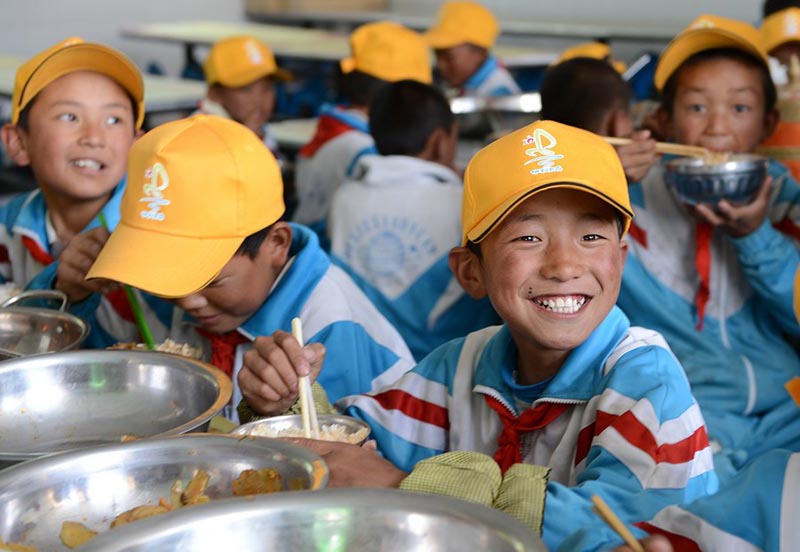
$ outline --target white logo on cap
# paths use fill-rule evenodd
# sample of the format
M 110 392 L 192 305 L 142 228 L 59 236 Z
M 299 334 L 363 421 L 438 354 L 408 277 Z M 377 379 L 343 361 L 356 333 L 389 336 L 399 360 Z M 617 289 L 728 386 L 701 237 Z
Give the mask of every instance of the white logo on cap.
M 525 137 L 522 141 L 524 146 L 534 145 L 534 147 L 525 150 L 525 154 L 532 157 L 523 164 L 526 166 L 535 162 L 540 168 L 532 169 L 529 173 L 533 175 L 563 171 L 563 167 L 554 163 L 565 156 L 556 153 L 552 150 L 557 144 L 556 139 L 549 133 L 542 129 L 535 129 L 533 133 Z
M 257 65 L 263 63 L 263 58 L 260 50 L 257 45 L 253 41 L 248 41 L 245 45 L 246 53 L 252 64 Z
M 156 163 L 144 171 L 145 182 L 143 186 L 143 192 L 145 197 L 140 198 L 139 202 L 146 202 L 148 209 L 140 212 L 140 216 L 145 219 L 163 221 L 165 217 L 164 213 L 159 209 L 170 204 L 169 200 L 165 199 L 162 192 L 169 186 L 169 176 L 164 166 L 160 163 Z

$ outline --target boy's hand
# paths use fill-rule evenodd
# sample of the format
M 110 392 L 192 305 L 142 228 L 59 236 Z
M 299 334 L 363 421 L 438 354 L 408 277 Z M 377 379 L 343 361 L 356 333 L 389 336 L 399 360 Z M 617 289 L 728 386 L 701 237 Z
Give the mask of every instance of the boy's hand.
M 664 537 L 660 535 L 654 535 L 641 540 L 639 542 L 646 552 L 673 552 L 673 548 L 669 541 Z M 614 549 L 614 552 L 633 552 L 632 548 L 626 545 L 623 545 Z
M 616 149 L 622 163 L 628 183 L 632 183 L 640 181 L 644 178 L 657 159 L 656 142 L 651 137 L 650 130 L 642 130 L 634 133 L 631 137 L 633 141 L 630 145 L 617 146 Z
M 408 474 L 398 469 L 389 461 L 380 456 L 369 441 L 362 446 L 345 443 L 298 438 L 294 438 L 289 440 L 322 456 L 329 468 L 330 474 L 328 487 L 357 487 L 396 488 Z
M 325 354 L 325 346 L 319 343 L 310 343 L 302 348 L 291 334 L 278 330 L 271 336 L 257 337 L 253 343 L 253 348 L 246 352 L 243 359 L 243 365 L 238 375 L 238 380 L 243 397 L 254 412 L 261 415 L 278 415 L 290 408 L 298 398 L 298 377 L 308 375 L 313 383 L 321 369 Z
M 738 238 L 747 236 L 759 228 L 765 219 L 769 205 L 772 179 L 767 176 L 754 200 L 748 204 L 737 206 L 732 204 L 726 200 L 721 200 L 717 205 L 716 211 L 708 205 L 700 204 L 695 207 L 694 212 L 699 219 L 721 229 L 733 237 Z
M 70 303 L 76 303 L 82 301 L 92 293 L 106 293 L 115 289 L 119 284 L 103 279 L 84 280 L 87 274 L 110 235 L 106 229 L 99 227 L 74 236 L 69 242 L 59 257 L 59 261 L 54 288 L 64 292 L 67 296 Z

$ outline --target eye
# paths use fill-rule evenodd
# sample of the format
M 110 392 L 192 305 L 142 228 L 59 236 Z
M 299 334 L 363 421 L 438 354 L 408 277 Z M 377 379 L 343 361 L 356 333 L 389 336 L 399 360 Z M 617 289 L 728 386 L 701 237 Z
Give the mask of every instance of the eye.
M 599 234 L 587 234 L 582 237 L 582 240 L 585 241 L 590 242 L 594 242 L 607 239 L 605 237 Z
M 541 242 L 541 239 L 536 236 L 530 235 L 525 235 L 513 239 L 512 241 L 521 242 L 528 242 L 530 243 Z
M 734 111 L 737 113 L 747 113 L 751 111 L 752 110 L 750 106 L 749 105 L 741 104 L 736 104 L 734 107 Z
M 76 114 L 67 112 L 69 113 L 63 113 L 58 116 L 58 119 L 67 122 L 73 122 L 77 121 L 77 116 Z
M 705 105 L 699 104 L 691 104 L 688 106 L 688 110 L 695 113 L 702 113 L 706 111 L 706 109 Z
M 121 124 L 123 120 L 122 119 L 121 117 L 115 116 L 108 116 L 106 120 L 106 124 L 111 126 Z

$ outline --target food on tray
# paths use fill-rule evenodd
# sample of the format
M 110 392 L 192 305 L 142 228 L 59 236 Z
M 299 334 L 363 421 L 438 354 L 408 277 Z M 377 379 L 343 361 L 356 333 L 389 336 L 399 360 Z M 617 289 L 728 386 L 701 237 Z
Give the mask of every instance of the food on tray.
M 0 550 L 8 550 L 12 552 L 38 552 L 34 546 L 25 545 L 20 543 L 14 543 L 6 542 L 0 539 Z
M 369 432 L 368 428 L 364 427 L 352 433 L 348 432 L 347 427 L 341 424 L 333 423 L 331 424 L 320 424 L 320 440 L 344 442 L 346 443 L 357 444 L 363 441 L 367 436 Z M 272 437 L 304 437 L 305 435 L 302 428 L 294 427 L 289 427 L 279 430 L 261 425 L 257 425 L 250 431 L 249 435 Z
M 177 343 L 168 337 L 164 342 L 157 344 L 155 350 L 160 352 L 164 352 L 200 360 L 202 354 L 202 349 L 185 343 Z M 118 343 L 108 347 L 108 349 L 117 350 L 148 350 L 146 344 L 129 342 L 127 343 Z
M 62 525 L 60 537 L 61 542 L 68 548 L 73 549 L 81 546 L 93 538 L 98 534 L 79 522 L 66 521 Z
M 141 505 L 126 511 L 116 516 L 112 522 L 110 528 L 120 527 L 129 523 L 150 517 L 170 512 L 174 509 L 172 505 L 160 498 L 159 504 L 155 505 Z
M 282 483 L 280 473 L 275 468 L 263 468 L 256 470 L 248 469 L 243 471 L 236 479 L 233 483 L 233 494 L 237 496 L 272 493 L 281 491 L 282 487 Z

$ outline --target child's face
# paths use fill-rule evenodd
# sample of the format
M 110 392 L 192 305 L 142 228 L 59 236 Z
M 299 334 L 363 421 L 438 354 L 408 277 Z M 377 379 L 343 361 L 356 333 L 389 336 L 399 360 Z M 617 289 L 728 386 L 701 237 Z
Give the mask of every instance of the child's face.
M 275 104 L 275 89 L 273 81 L 267 77 L 264 77 L 244 86 L 235 88 L 222 86 L 216 86 L 212 88 L 212 99 L 221 104 L 234 120 L 249 128 L 258 135 L 262 135 L 263 127 L 269 120 L 273 112 Z
M 99 73 L 79 71 L 68 74 L 54 81 L 39 93 L 29 112 L 27 130 L 18 127 L 21 146 L 39 184 L 47 195 L 64 197 L 70 201 L 88 201 L 108 195 L 126 174 L 128 152 L 135 139 L 135 119 L 131 101 L 125 91 L 113 80 Z
M 620 240 L 615 210 L 607 203 L 591 194 L 569 189 L 559 188 L 539 193 L 520 204 L 481 244 L 482 259 L 478 277 L 498 313 L 507 324 L 520 351 L 520 358 L 538 359 L 566 357 L 569 352 L 584 342 L 610 311 L 617 299 L 627 248 L 626 242 Z
M 463 44 L 449 48 L 435 50 L 437 68 L 442 78 L 452 87 L 461 87 L 474 74 L 481 65 L 485 59 L 485 53 L 480 49 L 467 44 Z
M 210 332 L 220 334 L 234 330 L 251 317 L 264 303 L 287 259 L 288 249 L 291 242 L 291 231 L 286 223 L 274 223 L 259 250 L 258 255 L 254 258 L 241 254 L 234 255 L 209 285 L 194 294 L 174 300 L 175 304 L 190 314 L 202 328 Z
M 752 152 L 761 141 L 767 137 L 772 128 L 771 116 L 765 112 L 765 97 L 759 70 L 732 59 L 715 58 L 683 68 L 678 75 L 672 114 L 667 123 L 673 139 L 680 143 L 702 146 L 712 150 L 739 153 Z

